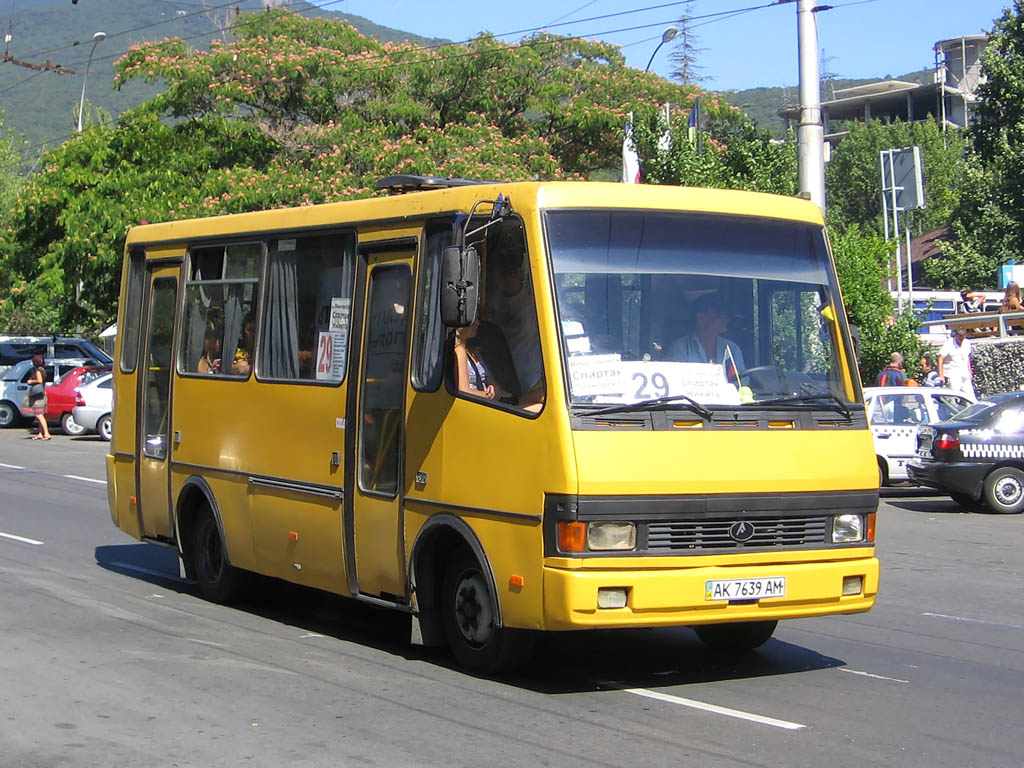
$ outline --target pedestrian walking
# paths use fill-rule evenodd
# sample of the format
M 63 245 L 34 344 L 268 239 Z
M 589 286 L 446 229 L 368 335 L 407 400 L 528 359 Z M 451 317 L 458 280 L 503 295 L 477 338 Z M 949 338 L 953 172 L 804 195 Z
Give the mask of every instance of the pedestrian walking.
M 966 331 L 962 328 L 955 328 L 952 335 L 943 345 L 938 354 L 938 376 L 948 388 L 962 393 L 974 399 L 976 397 L 973 382 L 973 375 L 970 358 L 971 352 L 971 342 L 966 337 Z

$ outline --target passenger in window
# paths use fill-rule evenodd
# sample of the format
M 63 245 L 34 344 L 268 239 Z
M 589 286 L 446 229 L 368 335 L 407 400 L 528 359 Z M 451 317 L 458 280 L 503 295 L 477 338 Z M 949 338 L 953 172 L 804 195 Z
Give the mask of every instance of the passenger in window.
M 239 375 L 249 375 L 252 368 L 252 357 L 254 346 L 255 323 L 254 316 L 250 314 L 244 319 L 242 334 L 232 362 L 232 374 Z
M 222 333 L 213 323 L 208 323 L 204 339 L 203 352 L 197 366 L 198 372 L 212 374 L 219 373 L 221 365 Z
M 717 294 L 704 294 L 694 303 L 695 327 L 692 333 L 678 339 L 669 346 L 666 356 L 667 360 L 682 362 L 707 363 L 717 363 L 723 365 L 728 379 L 737 379 L 737 374 L 745 370 L 744 360 L 739 344 L 722 336 L 728 329 L 730 316 L 726 308 L 722 306 Z
M 477 335 L 480 322 L 478 317 L 471 325 L 456 329 L 454 351 L 455 355 L 455 376 L 459 391 L 495 400 L 499 396 L 480 353 Z
M 543 367 L 540 346 L 540 340 L 533 292 L 524 275 L 525 252 L 520 238 L 506 237 L 494 254 L 495 264 L 493 273 L 496 284 L 488 290 L 488 317 L 501 330 L 510 348 L 523 398 L 540 401 L 543 397 Z

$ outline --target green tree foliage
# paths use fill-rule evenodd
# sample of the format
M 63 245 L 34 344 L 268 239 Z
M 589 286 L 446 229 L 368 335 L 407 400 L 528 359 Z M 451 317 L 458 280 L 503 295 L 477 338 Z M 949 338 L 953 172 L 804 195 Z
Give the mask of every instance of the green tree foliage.
M 844 303 L 850 323 L 857 327 L 860 335 L 859 354 L 859 368 L 865 385 L 872 385 L 876 374 L 888 363 L 892 352 L 897 351 L 903 353 L 907 361 L 915 366 L 923 351 L 916 329 L 922 320 L 909 308 L 901 313 L 894 310 L 893 301 L 885 286 L 888 270 L 889 249 L 882 237 L 870 229 L 852 224 L 845 227 L 837 225 L 832 226 L 831 244 L 835 260 Z
M 713 121 L 712 131 L 701 131 L 700 141 L 690 139 L 689 110 L 676 110 L 667 127 L 659 111 L 648 111 L 637 117 L 634 123 L 634 139 L 641 161 L 645 180 L 650 183 L 737 189 L 793 195 L 797 192 L 796 149 L 794 142 L 781 143 L 772 140 L 769 134 L 745 120 L 720 119 Z M 718 97 L 713 94 L 701 104 L 709 101 L 715 113 L 720 115 Z
M 959 204 L 963 180 L 967 167 L 964 157 L 965 141 L 957 130 L 944 131 L 931 120 L 914 123 L 897 122 L 889 124 L 871 120 L 868 124 L 852 122 L 847 124 L 848 135 L 837 145 L 826 168 L 829 213 L 833 221 L 843 227 L 856 224 L 881 233 L 883 226 L 879 171 L 879 153 L 885 149 L 921 146 L 925 188 L 926 209 L 908 212 L 907 218 L 912 232 L 918 235 L 946 224 Z
M 133 47 L 115 66 L 115 86 L 126 89 L 139 81 L 162 87 L 160 93 L 124 115 L 115 126 L 93 125 L 50 154 L 21 197 L 12 225 L 14 247 L 4 249 L 0 268 L 10 285 L 5 298 L 0 294 L 0 326 L 17 314 L 47 315 L 45 326 L 97 329 L 115 316 L 120 261 L 127 228 L 141 220 L 160 221 L 369 196 L 377 178 L 399 172 L 513 180 L 589 177 L 620 165 L 622 128 L 628 112 L 653 113 L 660 103 L 689 104 L 700 90 L 629 68 L 617 46 L 540 34 L 512 45 L 482 35 L 467 45 L 449 45 L 427 50 L 406 43 L 384 44 L 362 36 L 346 23 L 268 11 L 244 16 L 234 40 L 199 52 L 178 39 Z M 710 98 L 704 109 L 719 125 L 738 121 L 738 111 Z
M 998 267 L 1011 258 L 1020 259 L 1024 251 L 1024 0 L 1015 0 L 996 22 L 981 59 L 986 81 L 979 86 L 975 120 L 970 130 L 972 167 L 967 176 L 964 197 L 954 214 L 952 224 L 956 244 L 946 249 L 946 257 L 929 266 L 928 274 L 939 287 L 995 288 L 998 282 Z

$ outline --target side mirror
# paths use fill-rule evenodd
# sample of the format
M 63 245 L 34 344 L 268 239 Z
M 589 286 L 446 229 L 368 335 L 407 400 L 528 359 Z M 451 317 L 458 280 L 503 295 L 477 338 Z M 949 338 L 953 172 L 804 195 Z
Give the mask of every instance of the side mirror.
M 447 327 L 465 327 L 471 325 L 477 317 L 480 262 L 476 248 L 469 246 L 463 249 L 458 246 L 448 246 L 443 251 L 441 269 L 441 293 L 440 302 L 442 323 Z

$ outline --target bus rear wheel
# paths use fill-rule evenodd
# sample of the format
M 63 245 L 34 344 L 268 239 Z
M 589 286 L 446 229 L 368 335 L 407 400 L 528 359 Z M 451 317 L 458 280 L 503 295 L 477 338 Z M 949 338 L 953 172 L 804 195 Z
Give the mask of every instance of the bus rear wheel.
M 474 556 L 467 551 L 459 551 L 448 563 L 442 584 L 442 619 L 448 643 L 458 663 L 469 671 L 484 675 L 491 675 L 514 669 L 529 660 L 535 640 L 533 633 L 513 630 L 497 626 L 497 603 L 482 567 Z
M 238 569 L 230 565 L 219 527 L 212 513 L 206 510 L 200 517 L 195 530 L 193 549 L 196 576 L 201 596 L 215 603 L 226 603 L 236 597 L 242 587 L 243 575 Z
M 770 639 L 778 623 L 776 620 L 766 621 L 744 622 L 706 625 L 693 628 L 701 641 L 710 648 L 717 651 L 745 651 L 752 650 L 762 645 Z

